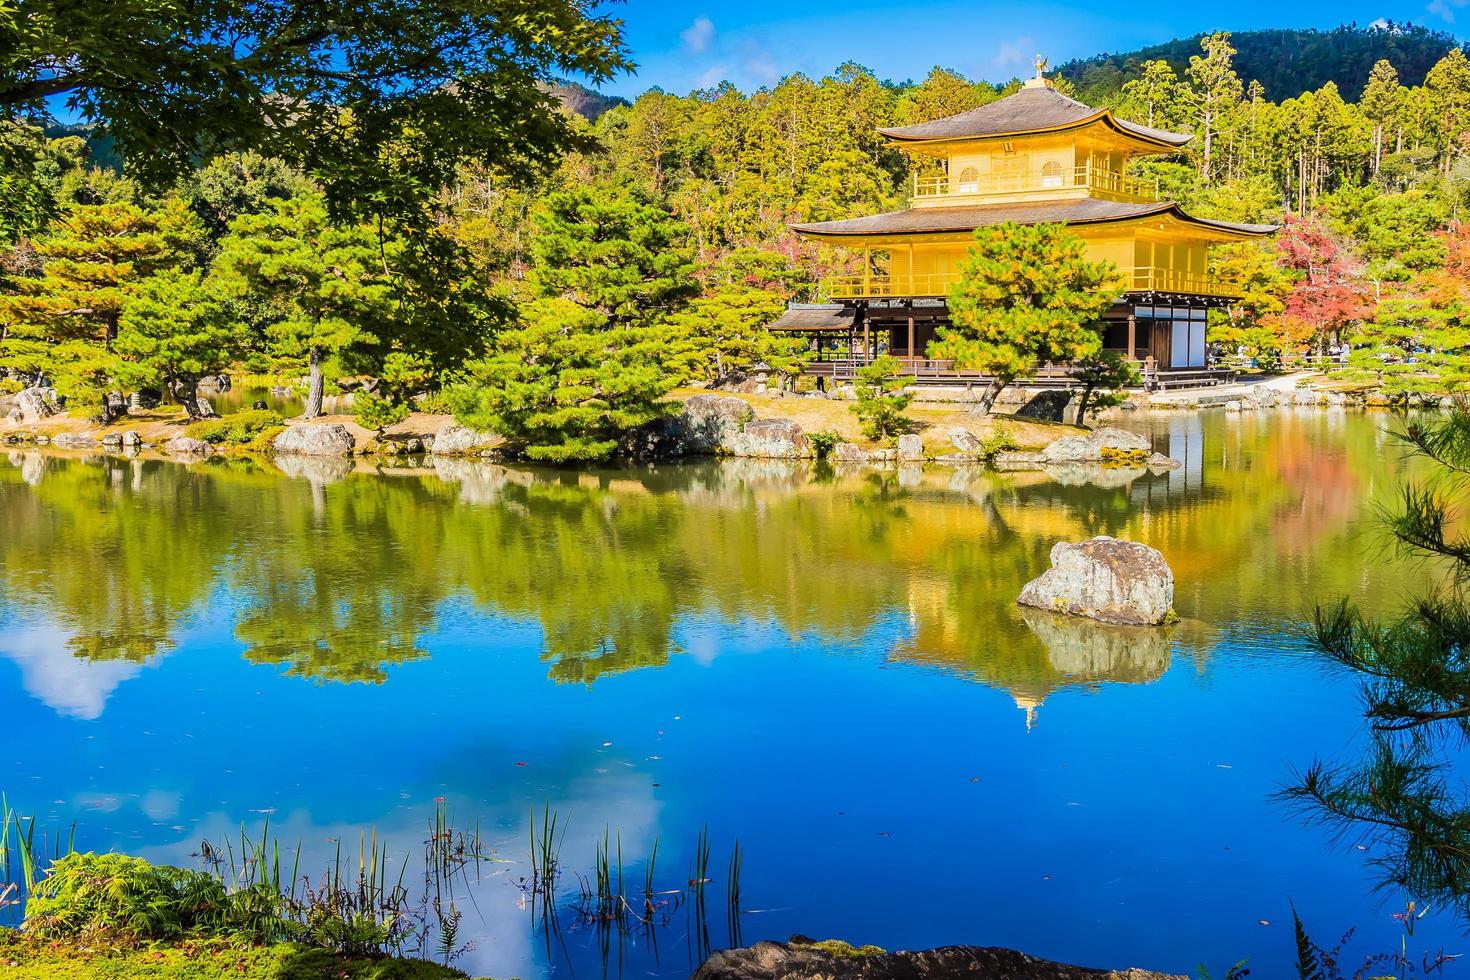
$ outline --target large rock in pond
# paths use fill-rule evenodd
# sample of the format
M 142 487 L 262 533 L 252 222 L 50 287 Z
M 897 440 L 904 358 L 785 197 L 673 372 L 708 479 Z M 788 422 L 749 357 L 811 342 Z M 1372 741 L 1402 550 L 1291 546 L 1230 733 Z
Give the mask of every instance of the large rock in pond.
M 1144 436 L 1116 428 L 1104 427 L 1081 434 L 1062 437 L 1049 444 L 1043 451 L 1043 457 L 1048 463 L 1067 462 L 1097 462 L 1127 459 L 1146 460 L 1152 451 L 1151 444 Z
M 355 439 L 345 427 L 339 424 L 320 424 L 298 423 L 290 425 L 276 437 L 273 445 L 277 454 L 328 457 L 351 456 L 355 448 Z
M 897 443 L 898 458 L 900 462 L 915 462 L 923 460 L 925 453 L 923 441 L 919 435 L 907 433 L 899 436 Z
M 448 424 L 441 428 L 433 437 L 430 453 L 442 456 L 466 456 L 475 455 L 498 448 L 504 441 L 498 434 L 479 431 L 455 424 Z
M 733 456 L 774 459 L 790 459 L 803 458 L 809 455 L 809 440 L 799 424 L 789 419 L 757 419 L 746 424 L 743 430 L 733 438 L 730 449 Z
M 949 980 L 968 977 L 974 980 L 1182 980 L 1186 979 L 1137 969 L 1111 970 L 1079 967 L 1043 960 L 1009 949 L 966 946 L 953 946 L 923 951 L 887 953 L 874 947 L 854 948 L 844 943 L 832 941 L 817 943 L 795 938 L 789 943 L 761 942 L 746 948 L 716 951 L 695 972 L 692 980 Z
M 951 443 L 959 452 L 973 455 L 979 453 L 983 447 L 983 442 L 980 436 L 963 427 L 953 427 L 948 432 Z
M 1173 621 L 1174 580 L 1172 572 L 1161 553 L 1144 545 L 1100 536 L 1078 544 L 1060 542 L 1051 550 L 1052 567 L 1023 588 L 1018 600 L 1019 604 L 1120 625 L 1157 625 Z
M 732 451 L 736 438 L 741 433 L 743 425 L 754 416 L 750 405 L 742 399 L 728 396 L 703 394 L 693 396 L 685 402 L 679 418 L 686 454 L 710 454 Z

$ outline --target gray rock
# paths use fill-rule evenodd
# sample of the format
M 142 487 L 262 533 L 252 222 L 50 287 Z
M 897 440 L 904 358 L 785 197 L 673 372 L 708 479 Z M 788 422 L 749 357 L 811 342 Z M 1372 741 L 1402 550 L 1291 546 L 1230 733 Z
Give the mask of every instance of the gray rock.
M 818 945 L 795 936 L 790 943 L 760 942 L 750 947 L 716 952 L 702 963 L 691 980 L 895 980 L 955 980 L 960 977 L 975 980 L 1183 980 L 1187 979 L 1135 969 L 1115 971 L 1077 967 L 1038 959 L 1011 949 L 957 946 L 922 951 L 888 953 L 874 947 L 853 948 L 840 943 Z
M 1045 453 L 1025 451 L 1011 451 L 998 453 L 990 460 L 991 466 L 998 471 L 1007 472 L 1038 470 L 1043 468 L 1047 462 Z
M 979 436 L 967 429 L 958 426 L 950 429 L 948 434 L 952 445 L 962 453 L 976 454 L 982 449 L 982 441 Z
M 842 442 L 834 446 L 830 458 L 836 462 L 856 463 L 867 462 L 869 458 L 869 453 L 856 444 L 846 442 Z
M 951 453 L 941 455 L 935 458 L 936 462 L 946 465 L 955 466 L 963 466 L 975 463 L 975 458 L 972 454 L 966 453 Z
M 1318 392 L 1307 389 L 1294 392 L 1293 404 L 1300 406 L 1314 406 L 1319 404 L 1322 400 L 1321 396 Z
M 1145 456 L 1151 452 L 1151 443 L 1144 436 L 1117 428 L 1103 427 L 1083 434 L 1063 437 L 1054 441 L 1043 450 L 1042 455 L 1047 463 L 1102 461 L 1133 456 Z
M 498 434 L 479 431 L 452 423 L 444 426 L 434 436 L 429 451 L 435 455 L 454 456 L 469 456 L 497 448 L 505 442 Z
M 142 441 L 140 436 L 135 430 L 128 430 L 121 434 L 121 444 L 126 448 L 136 448 L 142 445 Z
M 15 396 L 15 409 L 19 414 L 18 421 L 24 424 L 32 424 L 43 420 L 57 413 L 55 389 L 32 387 L 21 390 Z
M 184 436 L 179 436 L 170 440 L 164 445 L 164 449 L 172 455 L 198 458 L 207 457 L 213 454 L 214 450 L 210 444 L 204 441 Z
M 70 449 L 86 449 L 93 448 L 96 444 L 94 437 L 90 432 L 63 432 L 52 437 L 51 441 L 59 447 Z M 37 441 L 40 442 L 42 437 L 38 437 Z
M 912 462 L 924 460 L 924 446 L 921 437 L 912 433 L 907 433 L 899 436 L 897 445 L 898 459 L 902 462 Z
M 108 433 L 103 436 L 100 441 L 103 447 L 109 449 L 120 449 L 123 445 L 123 438 L 121 434 L 117 433 Z
M 735 439 L 740 433 L 744 423 L 754 416 L 749 404 L 741 399 L 728 396 L 701 394 L 689 398 L 685 403 L 678 419 L 685 451 L 690 454 L 710 454 L 732 451 Z
M 744 428 L 732 441 L 730 452 L 735 456 L 774 459 L 789 459 L 802 458 L 810 455 L 808 438 L 798 423 L 787 419 L 757 419 L 746 424 Z
M 1051 568 L 1025 586 L 1017 600 L 1019 604 L 1120 625 L 1158 625 L 1173 620 L 1174 579 L 1162 553 L 1141 544 L 1100 536 L 1078 544 L 1060 542 L 1051 549 Z
M 290 425 L 276 437 L 273 445 L 277 454 L 329 457 L 351 456 L 355 448 L 355 439 L 345 427 L 336 423 L 324 424 L 299 423 Z

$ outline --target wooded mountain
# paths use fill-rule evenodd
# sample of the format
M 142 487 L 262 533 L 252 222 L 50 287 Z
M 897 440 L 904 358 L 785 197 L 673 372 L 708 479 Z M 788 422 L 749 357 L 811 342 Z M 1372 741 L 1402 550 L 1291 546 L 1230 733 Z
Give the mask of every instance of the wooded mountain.
M 1261 81 L 1267 99 L 1278 101 L 1321 88 L 1328 81 L 1335 82 L 1344 98 L 1356 101 L 1376 60 L 1387 59 L 1396 67 L 1401 84 L 1419 86 L 1430 68 L 1460 42 L 1451 34 L 1413 25 L 1387 22 L 1364 28 L 1351 24 L 1328 30 L 1294 30 L 1276 29 L 1231 33 L 1231 42 L 1237 51 L 1233 67 L 1242 79 Z M 1138 77 L 1141 65 L 1148 60 L 1165 60 L 1182 76 L 1191 56 L 1199 54 L 1202 34 L 1125 52 L 1072 61 L 1058 67 L 1057 74 L 1075 84 L 1080 99 L 1090 104 L 1109 104 L 1125 82 Z

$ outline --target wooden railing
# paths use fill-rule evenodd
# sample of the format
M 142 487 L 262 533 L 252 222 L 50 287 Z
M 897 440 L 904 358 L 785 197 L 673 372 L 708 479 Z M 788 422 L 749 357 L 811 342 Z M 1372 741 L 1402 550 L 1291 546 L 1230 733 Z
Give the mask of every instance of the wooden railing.
M 887 275 L 872 274 L 829 278 L 823 284 L 826 295 L 833 300 L 892 298 L 925 298 L 946 296 L 959 277 L 958 272 Z M 1207 276 L 1200 276 L 1168 269 L 1141 266 L 1133 269 L 1130 276 L 1125 273 L 1125 292 L 1156 292 L 1231 298 L 1239 294 L 1233 286 Z
M 1032 192 L 1043 192 L 1084 188 L 1131 199 L 1149 201 L 1158 200 L 1160 196 L 1157 178 L 1146 179 L 1133 177 L 1086 163 L 1072 168 L 1062 168 L 1051 174 L 1040 172 L 1017 175 L 989 174 L 966 180 L 955 174 L 924 176 L 914 172 L 912 192 L 915 199 L 932 199 L 938 197 L 979 197 Z

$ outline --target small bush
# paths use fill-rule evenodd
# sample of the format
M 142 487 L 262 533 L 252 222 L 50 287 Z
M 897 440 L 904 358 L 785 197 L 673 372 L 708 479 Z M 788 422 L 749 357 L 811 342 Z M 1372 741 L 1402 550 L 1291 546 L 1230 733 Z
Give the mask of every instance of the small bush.
M 285 426 L 285 420 L 278 413 L 268 410 L 251 410 L 213 419 L 205 419 L 192 424 L 184 431 L 187 436 L 213 444 L 245 445 L 257 442 L 262 435 L 268 434 L 273 435 Z
M 858 418 L 865 435 L 874 440 L 897 435 L 907 430 L 910 424 L 903 414 L 913 399 L 913 394 L 905 389 L 916 379 L 899 374 L 900 361 L 889 355 L 882 355 L 858 370 L 855 388 L 857 400 L 851 409 Z
M 353 395 L 353 410 L 356 421 L 365 428 L 381 433 L 385 429 L 407 418 L 411 410 L 407 403 L 395 402 L 370 392 L 360 391 Z
M 981 437 L 978 453 L 981 458 L 991 460 L 1001 453 L 1014 451 L 1020 448 L 1020 444 L 1016 439 L 1010 429 L 1002 425 L 997 425 L 989 435 Z
M 822 430 L 815 432 L 809 433 L 808 438 L 813 448 L 815 456 L 818 460 L 828 458 L 838 443 L 842 441 L 841 434 L 833 430 Z
M 26 932 L 44 938 L 67 938 L 98 932 L 112 933 L 140 940 L 171 939 L 187 935 L 217 934 L 229 929 L 231 901 L 219 880 L 206 873 L 153 865 L 142 859 L 115 854 L 76 853 L 60 858 L 35 888 L 26 905 L 24 927 Z
M 417 411 L 428 414 L 451 414 L 452 410 L 446 397 L 442 390 L 436 390 L 419 395 L 416 399 L 414 406 Z

